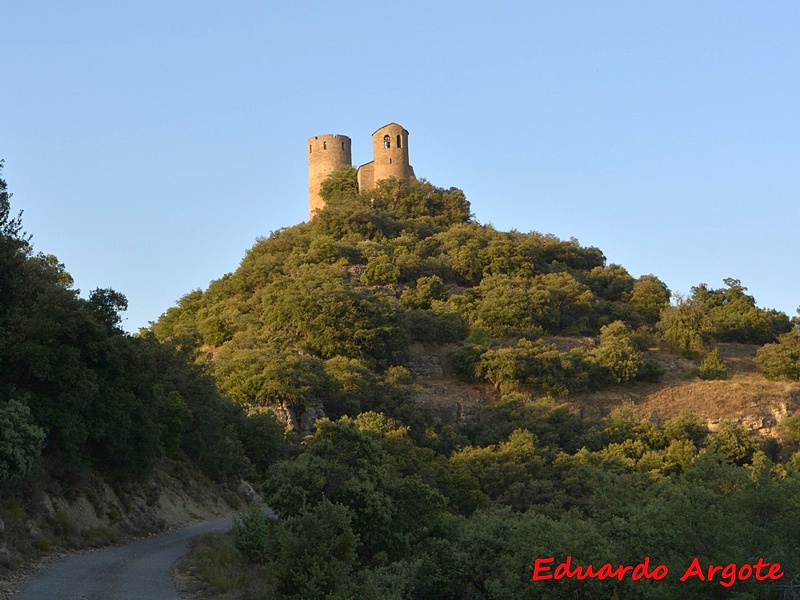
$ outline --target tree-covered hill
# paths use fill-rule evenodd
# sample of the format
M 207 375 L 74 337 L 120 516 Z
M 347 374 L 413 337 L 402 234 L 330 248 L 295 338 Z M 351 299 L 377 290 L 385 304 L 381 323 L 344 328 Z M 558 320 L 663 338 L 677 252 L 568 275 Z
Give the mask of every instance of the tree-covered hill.
M 564 402 L 576 397 L 589 402 L 599 390 L 639 390 L 666 375 L 665 355 L 691 365 L 681 372 L 700 381 L 723 381 L 741 367 L 725 361 L 734 345 L 764 344 L 758 361 L 770 377 L 782 377 L 794 367 L 797 332 L 787 314 L 759 308 L 738 279 L 726 280 L 719 290 L 700 284 L 685 298 L 675 297 L 654 274 L 634 279 L 622 266 L 608 264 L 600 250 L 535 232 L 503 232 L 476 222 L 460 189 L 440 189 L 423 180 L 409 184 L 387 181 L 368 194 L 359 194 L 352 168 L 337 171 L 322 187 L 327 206 L 309 222 L 275 232 L 252 247 L 236 271 L 185 297 L 150 328 L 159 340 L 181 346 L 214 371 L 220 390 L 250 410 L 273 409 L 293 432 L 295 455 L 260 472 L 263 493 L 282 518 L 270 524 L 258 512 L 241 518 L 232 538 L 198 546 L 193 569 L 248 598 L 729 598 L 727 586 L 679 577 L 696 555 L 713 564 L 754 562 L 760 555 L 785 565 L 787 580 L 736 582 L 738 598 L 769 598 L 793 588 L 784 584 L 800 573 L 798 418 L 783 421 L 784 447 L 774 437 L 761 443 L 739 423 L 723 419 L 711 434 L 705 420 L 686 411 L 655 423 L 640 418 L 632 407 L 606 411 L 602 417 L 585 419 Z M 666 582 L 560 580 L 534 584 L 531 580 L 535 557 L 569 557 L 577 564 L 637 564 L 647 556 L 673 573 Z M 420 347 L 445 363 L 438 379 L 418 365 Z M 443 420 L 436 396 L 458 396 L 456 418 Z M 479 399 L 477 411 L 460 411 L 469 394 Z M 220 578 L 219 556 L 225 556 L 225 577 Z M 782 365 L 783 371 L 770 370 L 770 360 Z
M 540 233 L 502 232 L 473 220 L 465 195 L 458 188 L 440 189 L 423 180 L 408 184 L 389 179 L 367 194 L 358 194 L 354 169 L 342 168 L 324 183 L 322 191 L 327 207 L 309 222 L 275 232 L 253 245 L 236 271 L 212 283 L 207 290 L 190 293 L 151 326 L 158 339 L 207 353 L 222 391 L 246 406 L 273 406 L 298 422 L 308 406 L 318 413 L 320 402 L 328 416 L 355 415 L 362 410 L 385 407 L 384 400 L 366 392 L 401 377 L 412 343 L 451 344 L 449 366 L 463 380 L 492 383 L 500 392 L 525 387 L 535 393 L 562 396 L 635 380 L 657 380 L 660 367 L 645 352 L 656 345 L 707 359 L 700 376 L 713 376 L 714 347 L 718 342 L 774 343 L 779 335 L 791 336 L 792 322 L 783 312 L 761 309 L 738 280 L 728 279 L 720 290 L 702 284 L 670 305 L 671 292 L 654 274 L 634 278 L 621 265 L 608 264 L 601 250 Z M 552 343 L 553 336 L 591 338 L 564 350 Z

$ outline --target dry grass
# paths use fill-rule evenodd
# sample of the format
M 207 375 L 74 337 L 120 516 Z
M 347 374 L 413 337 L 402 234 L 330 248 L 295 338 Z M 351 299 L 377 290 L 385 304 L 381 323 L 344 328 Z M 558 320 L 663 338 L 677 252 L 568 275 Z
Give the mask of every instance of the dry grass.
M 179 561 L 174 573 L 176 585 L 183 596 L 194 599 L 237 600 L 247 600 L 268 597 L 269 590 L 266 573 L 263 567 L 251 564 L 234 548 L 231 534 L 221 534 L 213 533 L 202 536 L 194 541 L 189 553 Z
M 730 378 L 726 380 L 704 381 L 690 376 L 689 372 L 697 366 L 697 362 L 666 351 L 652 350 L 647 353 L 648 358 L 656 360 L 666 372 L 659 383 L 644 383 L 636 382 L 612 386 L 597 392 L 574 395 L 561 399 L 580 415 L 595 419 L 602 418 L 620 406 L 629 406 L 643 418 L 662 423 L 684 411 L 689 411 L 703 417 L 712 429 L 723 419 L 736 421 L 763 436 L 781 436 L 777 426 L 781 419 L 800 409 L 800 383 L 768 381 L 759 371 L 754 361 L 757 346 L 735 343 L 719 344 L 718 349 L 729 371 Z M 481 407 L 499 401 L 500 394 L 487 384 L 466 384 L 446 375 L 439 378 L 426 379 L 415 397 L 418 402 L 436 407 L 443 422 L 450 423 L 462 422 L 479 414 Z M 584 338 L 552 338 L 549 342 L 557 342 L 561 350 L 589 343 Z
M 719 421 L 727 419 L 739 422 L 762 435 L 779 435 L 775 425 L 784 417 L 800 409 L 800 383 L 770 381 L 760 374 L 754 361 L 757 346 L 729 343 L 718 346 L 720 353 L 728 368 L 730 376 L 728 380 L 704 381 L 688 377 L 689 371 L 697 365 L 692 361 L 667 352 L 651 351 L 649 357 L 658 361 L 666 371 L 660 383 L 635 383 L 611 387 L 596 393 L 581 395 L 569 399 L 569 404 L 586 417 L 602 417 L 618 406 L 629 405 L 643 418 L 662 423 L 684 411 L 689 411 L 706 419 L 712 430 Z

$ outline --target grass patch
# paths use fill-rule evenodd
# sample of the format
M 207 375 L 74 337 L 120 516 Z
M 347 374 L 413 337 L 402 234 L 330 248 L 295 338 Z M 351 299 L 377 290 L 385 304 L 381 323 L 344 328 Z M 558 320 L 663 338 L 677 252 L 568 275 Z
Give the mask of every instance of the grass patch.
M 112 528 L 102 527 L 100 528 L 93 528 L 87 529 L 82 532 L 83 544 L 84 547 L 102 547 L 118 542 L 118 537 Z
M 39 553 L 44 554 L 49 553 L 52 548 L 52 544 L 50 540 L 46 537 L 42 535 L 37 535 L 33 540 L 33 546 Z
M 192 579 L 194 583 L 187 583 L 188 591 L 203 591 L 202 597 L 224 598 L 232 600 L 267 597 L 269 589 L 266 570 L 262 566 L 250 564 L 233 545 L 231 535 L 212 533 L 197 538 L 193 543 L 189 552 L 180 562 L 178 570 Z

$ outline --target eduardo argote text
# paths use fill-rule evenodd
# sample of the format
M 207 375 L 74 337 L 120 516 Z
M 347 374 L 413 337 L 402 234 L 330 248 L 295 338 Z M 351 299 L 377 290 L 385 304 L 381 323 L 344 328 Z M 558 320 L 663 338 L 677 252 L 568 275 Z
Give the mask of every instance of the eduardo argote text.
M 555 565 L 555 557 L 535 558 L 532 581 L 543 581 L 575 578 L 579 580 L 592 579 L 602 580 L 609 579 L 617 579 L 621 581 L 627 577 L 634 581 L 649 579 L 658 581 L 664 579 L 669 573 L 668 567 L 662 564 L 652 565 L 649 556 L 637 565 L 612 565 L 608 563 L 597 566 L 572 566 L 572 556 L 567 556 L 565 560 Z M 715 582 L 724 587 L 730 587 L 737 581 L 743 581 L 753 578 L 758 581 L 773 581 L 781 579 L 784 575 L 780 563 L 769 563 L 760 558 L 754 563 L 703 566 L 698 558 L 694 558 L 679 579 L 683 582 L 692 579 L 699 581 Z

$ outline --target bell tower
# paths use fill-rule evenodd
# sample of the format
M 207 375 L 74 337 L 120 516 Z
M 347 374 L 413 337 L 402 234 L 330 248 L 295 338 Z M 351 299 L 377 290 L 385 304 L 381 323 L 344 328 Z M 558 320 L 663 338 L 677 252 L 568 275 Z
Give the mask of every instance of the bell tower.
M 401 181 L 408 181 L 414 178 L 414 172 L 409 163 L 408 140 L 408 131 L 396 123 L 391 123 L 380 128 L 372 134 L 373 161 L 361 166 L 358 171 L 359 191 L 366 191 L 374 189 L 378 181 L 386 179 L 395 178 Z

